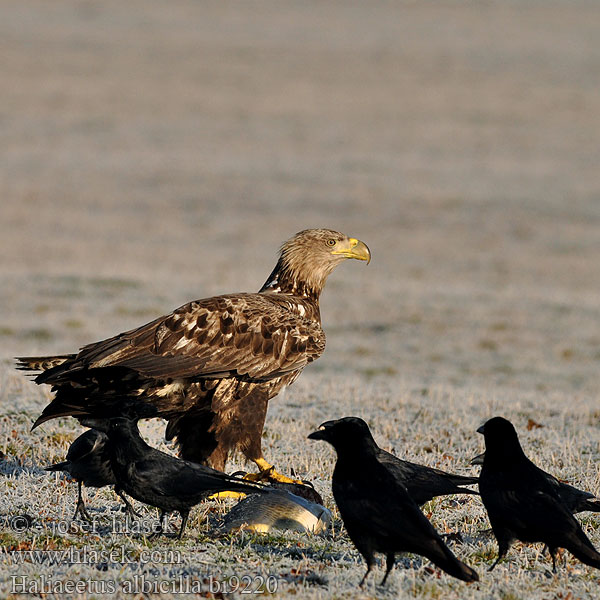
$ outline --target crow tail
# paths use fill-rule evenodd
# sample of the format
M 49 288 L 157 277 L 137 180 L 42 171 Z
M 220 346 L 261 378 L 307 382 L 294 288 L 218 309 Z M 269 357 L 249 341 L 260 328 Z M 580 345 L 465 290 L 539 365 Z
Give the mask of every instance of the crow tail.
M 234 477 L 228 476 L 227 481 L 223 483 L 223 491 L 239 492 L 247 494 L 258 493 L 269 493 L 273 491 L 273 489 L 263 484 L 246 481 Z
M 64 462 L 56 463 L 56 464 L 45 467 L 44 466 L 44 470 L 53 472 L 56 471 L 66 471 L 69 465 L 69 464 L 68 460 Z
M 594 547 L 583 531 L 579 530 L 576 535 L 575 539 L 569 539 L 566 544 L 562 545 L 579 560 L 585 564 L 600 569 L 600 554 Z
M 470 582 L 478 581 L 479 577 L 476 571 L 458 559 L 440 539 L 440 544 L 437 546 L 436 551 L 426 555 L 434 564 L 450 575 L 455 577 L 463 581 Z
M 587 511 L 596 512 L 600 512 L 600 500 L 595 498 L 593 499 L 586 500 L 579 505 L 578 506 L 578 512 Z

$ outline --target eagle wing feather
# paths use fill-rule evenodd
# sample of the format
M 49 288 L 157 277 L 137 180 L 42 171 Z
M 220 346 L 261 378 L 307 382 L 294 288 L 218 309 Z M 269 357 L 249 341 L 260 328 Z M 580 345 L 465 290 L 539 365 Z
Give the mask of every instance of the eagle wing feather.
M 217 378 L 235 375 L 255 380 L 267 380 L 304 367 L 322 353 L 326 339 L 319 323 L 308 319 L 290 310 L 289 304 L 260 294 L 237 294 L 215 297 L 189 303 L 171 313 L 141 327 L 83 348 L 66 369 L 60 369 L 55 376 L 49 373 L 46 383 L 54 383 L 67 376 L 75 370 L 111 367 L 125 367 L 151 378 L 179 378 L 184 377 Z

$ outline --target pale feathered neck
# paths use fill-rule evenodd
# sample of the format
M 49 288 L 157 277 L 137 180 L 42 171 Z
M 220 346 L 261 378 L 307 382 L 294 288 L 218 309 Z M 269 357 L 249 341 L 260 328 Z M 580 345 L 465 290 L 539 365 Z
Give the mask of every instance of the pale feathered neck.
M 338 262 L 327 255 L 323 256 L 310 252 L 308 245 L 293 239 L 283 245 L 279 259 L 274 269 L 259 292 L 263 293 L 267 292 L 294 295 L 309 298 L 318 301 L 328 276 L 334 269 Z

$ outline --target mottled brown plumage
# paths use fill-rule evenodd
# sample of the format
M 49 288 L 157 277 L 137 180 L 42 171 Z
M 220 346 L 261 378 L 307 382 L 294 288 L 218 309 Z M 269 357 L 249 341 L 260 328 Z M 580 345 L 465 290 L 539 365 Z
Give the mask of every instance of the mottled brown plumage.
M 261 437 L 269 399 L 295 380 L 305 366 L 319 357 L 325 348 L 325 336 L 320 322 L 319 297 L 327 277 L 339 263 L 348 258 L 370 260 L 369 250 L 364 243 L 330 229 L 303 230 L 283 244 L 278 262 L 259 293 L 241 293 L 218 296 L 191 302 L 141 327 L 84 347 L 75 356 L 19 358 L 19 367 L 26 370 L 43 370 L 34 381 L 52 385 L 55 397 L 35 423 L 34 427 L 52 418 L 71 415 L 83 421 L 89 417 L 106 417 L 124 414 L 131 417 L 161 416 L 169 421 L 166 432 L 168 439 L 176 438 L 183 458 L 224 469 L 229 452 L 237 448 L 249 459 L 262 464 Z

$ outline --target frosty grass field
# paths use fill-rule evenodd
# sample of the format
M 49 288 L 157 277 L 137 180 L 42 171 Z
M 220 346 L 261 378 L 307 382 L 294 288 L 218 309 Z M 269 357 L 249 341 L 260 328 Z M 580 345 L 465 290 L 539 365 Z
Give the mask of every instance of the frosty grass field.
M 484 448 L 476 427 L 495 414 L 512 420 L 531 459 L 554 475 L 595 493 L 599 492 L 600 242 L 600 178 L 598 171 L 600 45 L 597 36 L 600 6 L 595 2 L 517 0 L 480 3 L 242 2 L 32 2 L 5 2 L 0 23 L 1 69 L 0 254 L 0 596 L 15 597 L 22 592 L 91 598 L 103 595 L 180 597 L 200 591 L 207 598 L 245 591 L 297 598 L 573 599 L 598 597 L 600 573 L 565 555 L 555 576 L 541 546 L 514 544 L 504 562 L 487 574 L 497 548 L 478 497 L 445 497 L 423 507 L 440 532 L 462 534 L 448 542 L 456 554 L 480 573 L 480 583 L 466 586 L 412 556 L 400 559 L 385 588 L 376 585 L 383 575 L 381 564 L 363 590 L 356 589 L 366 567 L 345 534 L 331 495 L 332 449 L 305 438 L 323 420 L 354 414 L 366 418 L 381 446 L 411 460 L 465 474 L 477 473 L 468 460 Z M 149 543 L 144 534 L 157 512 L 136 503 L 145 518 L 127 523 L 110 488 L 87 492 L 93 524 L 71 523 L 77 485 L 42 468 L 61 459 L 81 428 L 73 419 L 53 420 L 31 433 L 30 426 L 51 396 L 14 369 L 13 356 L 66 352 L 143 323 L 190 300 L 220 293 L 257 290 L 272 269 L 279 243 L 305 227 L 331 227 L 366 241 L 373 253 L 370 266 L 348 261 L 330 277 L 320 303 L 328 349 L 283 395 L 271 401 L 264 436 L 264 455 L 281 470 L 311 480 L 335 514 L 332 531 L 324 537 L 278 531 L 265 535 L 239 533 L 215 539 L 210 532 L 232 502 L 207 503 L 194 509 L 183 541 L 163 537 Z M 600 516 L 588 512 L 577 516 L 594 544 L 600 548 Z M 148 442 L 168 452 L 159 420 L 142 425 Z

